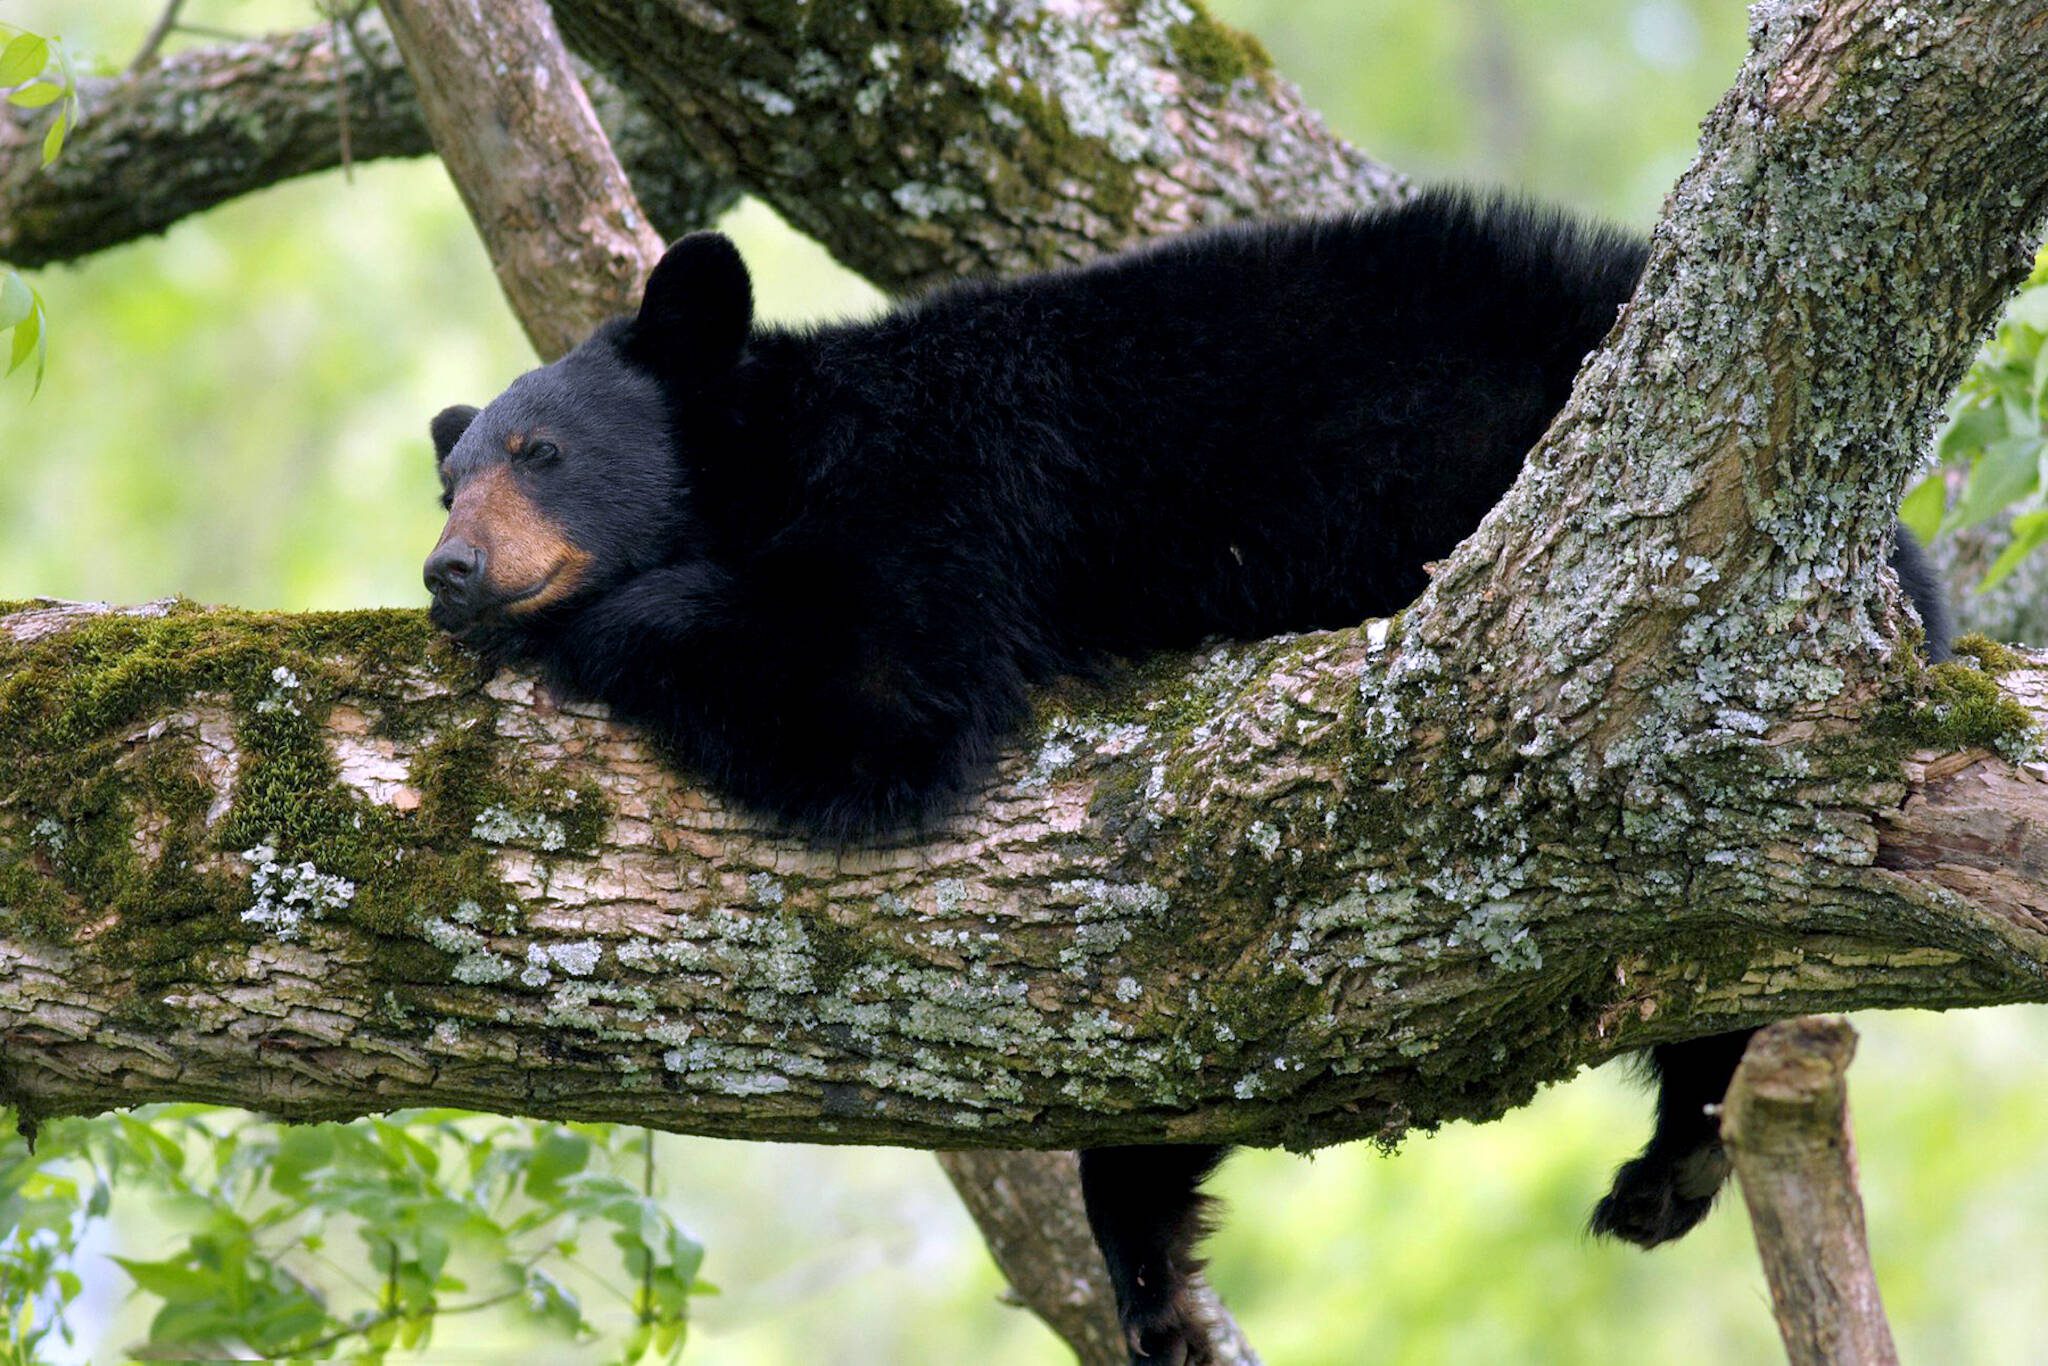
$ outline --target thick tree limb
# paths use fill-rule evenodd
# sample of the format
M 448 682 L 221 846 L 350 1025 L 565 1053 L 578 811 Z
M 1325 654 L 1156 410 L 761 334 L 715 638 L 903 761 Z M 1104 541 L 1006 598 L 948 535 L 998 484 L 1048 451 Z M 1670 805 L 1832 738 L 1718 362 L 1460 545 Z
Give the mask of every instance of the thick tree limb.
M 1258 44 L 1212 21 L 1193 0 L 1080 0 L 1054 7 L 1014 0 L 909 0 L 860 9 L 751 0 L 714 5 L 695 0 L 559 0 L 554 9 L 569 45 L 680 132 L 709 166 L 731 174 L 854 269 L 889 291 L 904 292 L 965 273 L 1013 274 L 1077 260 L 1196 224 L 1344 211 L 1390 202 L 1407 193 L 1404 179 L 1336 139 L 1289 84 L 1272 73 Z
M 695 791 L 588 709 L 556 707 L 509 674 L 482 688 L 412 612 L 268 617 L 189 609 L 113 618 L 53 608 L 10 618 L 0 758 L 8 795 L 0 883 L 10 913 L 0 952 L 0 1057 L 9 1097 L 32 1113 L 87 1111 L 157 1099 L 213 1100 L 317 1119 L 427 1103 L 628 1122 L 734 1137 L 1044 1148 L 1161 1139 L 1312 1145 L 1501 1113 L 1547 1081 L 1627 1047 L 1813 1011 L 1906 1003 L 1936 1007 L 2048 998 L 2040 849 L 2048 849 L 2048 784 L 1992 754 L 1928 755 L 1899 777 L 1824 785 L 1817 808 L 1842 831 L 1834 847 L 1689 897 L 1641 854 L 1577 857 L 1584 881 L 1516 906 L 1484 886 L 1466 892 L 1347 787 L 1389 653 L 1367 629 L 1247 647 L 1048 714 L 982 801 L 938 834 L 866 850 L 808 850 Z M 2048 707 L 2048 660 L 2007 676 L 2014 693 Z
M 0 105 L 0 260 L 31 268 L 74 259 L 163 230 L 185 217 L 292 177 L 333 169 L 341 161 L 339 82 L 347 84 L 351 156 L 358 161 L 426 155 L 433 149 L 410 82 L 383 22 L 372 14 L 356 22 L 338 56 L 328 26 L 174 55 L 117 78 L 81 82 L 86 114 L 56 164 L 42 168 L 39 150 L 46 113 Z M 597 112 L 650 218 L 670 238 L 710 222 L 737 198 L 732 182 L 712 176 L 613 87 L 584 71 Z
M 1891 1366 L 1898 1361 L 1870 1262 L 1849 1122 L 1845 1071 L 1854 1053 L 1856 1035 L 1845 1020 L 1802 1019 L 1776 1024 L 1755 1036 L 1728 1092 L 1721 1128 L 1749 1209 L 1779 1325 L 1792 1366 Z

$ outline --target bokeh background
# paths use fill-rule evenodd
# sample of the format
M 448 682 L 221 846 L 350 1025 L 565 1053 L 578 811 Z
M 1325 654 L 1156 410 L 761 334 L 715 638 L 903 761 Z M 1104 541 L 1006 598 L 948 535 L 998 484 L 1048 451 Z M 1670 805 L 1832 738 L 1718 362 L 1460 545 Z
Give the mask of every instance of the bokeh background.
M 302 608 L 422 603 L 417 564 L 439 528 L 425 419 L 449 401 L 484 401 L 532 360 L 439 164 L 373 164 L 279 187 L 178 226 L 168 236 L 37 275 L 54 320 L 49 378 L 33 403 L 21 377 L 0 387 L 0 595 L 136 600 L 171 593 L 252 606 Z M 1649 1098 L 1613 1067 L 1559 1086 L 1497 1124 L 1419 1137 L 1391 1156 L 1358 1146 L 1317 1155 L 1240 1154 L 1217 1182 L 1230 1214 L 1213 1246 L 1213 1278 L 1274 1366 L 1325 1362 L 1768 1362 L 1779 1350 L 1743 1212 L 1734 1200 L 1689 1241 L 1649 1255 L 1589 1241 L 1582 1224 L 1608 1173 L 1648 1135 Z M 1691 153 L 1697 123 L 1728 83 L 1744 49 L 1745 13 L 1727 0 L 1211 0 L 1217 15 L 1255 33 L 1343 134 L 1417 176 L 1502 184 L 1644 227 Z M 686 1359 L 722 1363 L 1054 1363 L 1065 1355 L 1035 1321 L 999 1301 L 1000 1281 L 929 1156 L 920 1153 L 739 1144 L 666 1137 L 660 1145 L 664 1197 L 709 1247 L 704 1273 L 723 1293 L 701 1301 Z M 2016 1010 L 1867 1017 L 1853 1087 L 1870 1229 L 1881 1281 L 1907 1360 L 1986 1363 L 2039 1361 L 2048 1320 L 2048 1013 Z M 799 321 L 863 314 L 882 299 L 760 205 L 746 202 L 726 221 L 753 267 L 765 317 Z M 87 1255 L 86 1360 L 117 1361 L 148 1313 L 104 1254 L 156 1255 L 164 1230 L 140 1207 L 116 1213 L 111 1240 Z M 124 64 L 156 12 L 158 0 L 14 0 L 0 17 L 60 36 L 89 63 Z M 252 33 L 314 22 L 307 0 L 192 0 L 189 22 Z M 433 1359 L 526 1358 L 506 1326 L 482 1316 L 439 1329 Z M 545 1345 L 562 1362 L 602 1358 L 601 1350 Z

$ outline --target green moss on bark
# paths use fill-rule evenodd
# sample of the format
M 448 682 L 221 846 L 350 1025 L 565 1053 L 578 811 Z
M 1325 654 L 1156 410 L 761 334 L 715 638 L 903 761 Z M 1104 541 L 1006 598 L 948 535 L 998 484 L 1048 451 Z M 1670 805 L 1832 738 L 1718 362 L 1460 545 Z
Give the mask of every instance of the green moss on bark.
M 1993 678 L 1970 663 L 1953 661 L 1926 668 L 1923 694 L 1911 705 L 1892 705 L 1879 709 L 1870 727 L 1874 734 L 1907 747 L 1946 750 L 1985 748 L 2015 759 L 2033 751 L 2039 745 L 2039 732 L 2026 708 L 2003 692 Z
M 529 844 L 544 855 L 588 853 L 609 823 L 611 807 L 596 784 L 530 765 L 494 732 L 497 704 L 474 686 L 474 662 L 452 651 L 417 612 L 270 614 L 207 610 L 180 601 L 159 614 L 87 616 L 28 643 L 0 639 L 0 922 L 45 939 L 94 938 L 101 961 L 135 972 L 141 1009 L 156 982 L 204 977 L 208 955 L 240 951 L 274 933 L 296 934 L 298 922 L 268 920 L 294 886 L 321 888 L 315 918 L 359 932 L 367 977 L 386 983 L 446 983 L 448 955 L 422 941 L 422 925 L 469 902 L 496 924 L 518 917 L 487 842 Z M 343 782 L 326 721 L 341 700 L 380 719 L 403 714 L 416 752 L 410 777 L 423 796 L 414 814 L 369 799 Z M 202 764 L 193 720 L 222 711 L 233 726 L 232 798 L 210 827 L 217 778 Z M 440 685 L 419 699 L 422 675 Z
M 1219 22 L 1197 8 L 1195 19 L 1168 29 L 1167 35 L 1174 54 L 1181 65 L 1204 79 L 1220 84 L 1229 84 L 1247 75 L 1269 69 L 1272 63 L 1270 55 L 1256 37 Z
M 1952 648 L 1956 655 L 1974 659 L 1985 674 L 1996 677 L 2023 666 L 2024 660 L 2016 651 L 1981 634 L 1972 633 L 1954 640 Z

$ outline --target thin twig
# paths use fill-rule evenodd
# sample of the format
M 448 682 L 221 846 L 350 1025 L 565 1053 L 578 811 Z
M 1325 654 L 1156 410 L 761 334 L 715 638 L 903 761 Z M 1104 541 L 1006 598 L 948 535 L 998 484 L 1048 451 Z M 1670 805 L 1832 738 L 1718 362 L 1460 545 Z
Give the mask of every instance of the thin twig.
M 186 0 L 170 0 L 145 38 L 141 47 L 128 67 L 130 73 L 141 70 L 153 60 L 164 41 L 177 26 L 179 14 Z

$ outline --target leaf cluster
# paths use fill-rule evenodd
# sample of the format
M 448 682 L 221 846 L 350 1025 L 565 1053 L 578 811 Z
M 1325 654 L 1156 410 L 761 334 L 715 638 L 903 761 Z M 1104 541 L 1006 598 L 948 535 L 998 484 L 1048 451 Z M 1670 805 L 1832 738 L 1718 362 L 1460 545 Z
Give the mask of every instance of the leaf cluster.
M 2048 374 L 2048 252 L 2043 257 L 1959 387 L 1937 441 L 1938 468 L 1907 492 L 1899 516 L 1923 540 L 1976 526 L 2011 511 L 2010 538 L 1976 586 L 1978 593 L 1994 587 L 2048 540 Z M 1950 471 L 1962 472 L 1960 495 L 1949 505 Z
M 55 116 L 44 133 L 41 154 L 43 167 L 54 163 L 79 115 L 77 79 L 60 41 L 0 23 L 0 98 L 21 109 L 55 108 Z M 47 316 L 42 296 L 16 271 L 0 268 L 0 337 L 12 333 L 5 348 L 8 358 L 6 373 L 11 375 L 34 357 L 33 392 L 39 390 L 47 363 Z
M 683 1346 L 691 1297 L 713 1289 L 697 1277 L 704 1250 L 654 1199 L 652 1133 L 603 1125 L 551 1125 L 446 1111 L 413 1111 L 344 1124 L 292 1126 L 205 1106 L 176 1105 L 41 1126 L 34 1148 L 17 1136 L 0 1147 L 0 1314 L 15 1326 L 0 1366 L 36 1361 L 52 1334 L 73 1341 L 67 1310 L 82 1288 L 76 1261 L 90 1225 L 108 1215 L 113 1190 L 147 1194 L 174 1234 L 169 1250 L 154 1258 L 114 1257 L 139 1295 L 159 1302 L 145 1342 L 129 1349 L 141 1357 L 385 1360 L 389 1354 L 428 1351 L 437 1324 L 453 1316 L 494 1310 L 561 1337 L 591 1341 L 600 1335 L 570 1279 L 615 1298 L 632 1311 L 634 1326 L 615 1359 L 623 1363 L 677 1359 Z M 581 1247 L 595 1235 L 606 1238 L 618 1254 L 608 1274 Z

